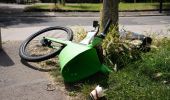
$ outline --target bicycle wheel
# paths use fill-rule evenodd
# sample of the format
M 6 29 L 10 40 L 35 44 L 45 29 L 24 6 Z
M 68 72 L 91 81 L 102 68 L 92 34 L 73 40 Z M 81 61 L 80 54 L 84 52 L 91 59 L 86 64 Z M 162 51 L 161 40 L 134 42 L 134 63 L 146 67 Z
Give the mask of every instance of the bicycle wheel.
M 58 26 L 54 26 L 56 27 L 52 27 L 46 28 L 37 32 L 26 39 L 21 45 L 19 49 L 19 54 L 21 58 L 21 59 L 32 62 L 36 62 L 46 60 L 55 56 L 58 55 L 63 48 L 64 46 L 62 44 L 50 41 L 51 40 L 44 39 L 45 36 L 49 37 L 56 38 L 69 41 L 72 41 L 73 37 L 73 33 L 71 29 L 69 28 Z M 53 48 L 54 47 L 56 48 Z

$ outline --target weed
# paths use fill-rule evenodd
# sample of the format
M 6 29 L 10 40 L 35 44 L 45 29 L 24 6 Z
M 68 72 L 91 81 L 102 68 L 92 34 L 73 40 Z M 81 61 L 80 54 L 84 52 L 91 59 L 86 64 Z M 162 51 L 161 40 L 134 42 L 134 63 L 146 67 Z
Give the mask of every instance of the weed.
M 114 66 L 115 64 L 120 68 L 125 66 L 129 63 L 138 59 L 139 57 L 140 59 L 140 51 L 135 48 L 136 47 L 138 46 L 134 45 L 135 44 L 137 43 L 135 41 L 133 44 L 131 40 L 128 40 L 128 38 L 131 33 L 129 32 L 124 39 L 120 38 L 119 33 L 117 32 L 115 27 L 111 27 L 109 32 L 108 34 L 103 42 L 102 46 L 104 51 L 105 59 L 106 57 L 105 61 L 107 65 L 108 63 L 110 66 Z
M 72 28 L 74 32 L 74 37 L 73 41 L 77 42 L 77 43 L 84 39 L 86 37 L 87 33 L 83 27 L 79 26 L 76 26 L 72 27 Z

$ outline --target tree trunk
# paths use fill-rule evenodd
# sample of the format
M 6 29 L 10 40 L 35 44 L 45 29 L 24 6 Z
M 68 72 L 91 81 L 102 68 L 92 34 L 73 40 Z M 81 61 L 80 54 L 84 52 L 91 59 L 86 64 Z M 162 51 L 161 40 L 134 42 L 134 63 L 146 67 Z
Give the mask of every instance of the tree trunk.
M 64 7 L 65 5 L 65 0 L 60 0 L 63 2 L 61 2 Z
M 2 49 L 2 45 L 1 34 L 1 26 L 0 28 L 0 51 Z
M 54 0 L 55 8 L 57 4 L 57 0 Z
M 64 6 L 65 6 L 66 1 L 64 0 L 59 0 L 59 3 Z
M 106 24 L 108 19 L 110 18 L 112 20 L 112 24 L 117 27 L 118 30 L 118 8 L 119 0 L 103 0 L 103 4 L 102 19 L 102 28 L 103 30 Z
M 162 10 L 163 0 L 158 1 L 160 2 L 159 14 L 160 13 L 162 13 Z
M 136 0 L 134 0 L 134 3 L 136 3 Z

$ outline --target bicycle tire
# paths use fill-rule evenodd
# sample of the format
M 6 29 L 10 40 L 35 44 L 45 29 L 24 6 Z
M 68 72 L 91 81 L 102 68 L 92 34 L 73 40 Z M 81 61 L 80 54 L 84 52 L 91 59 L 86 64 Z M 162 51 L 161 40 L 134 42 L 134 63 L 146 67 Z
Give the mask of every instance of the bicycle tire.
M 56 56 L 57 55 L 58 55 L 63 48 L 64 46 L 59 47 L 57 51 L 57 48 L 54 52 L 40 56 L 32 56 L 29 54 L 28 53 L 26 50 L 26 49 L 28 45 L 32 40 L 38 36 L 43 34 L 44 33 L 54 30 L 58 30 L 65 31 L 67 36 L 67 37 L 66 39 L 70 41 L 72 41 L 73 37 L 73 32 L 70 28 L 66 27 L 57 26 L 53 27 L 49 27 L 41 30 L 37 32 L 30 36 L 24 41 L 23 42 L 20 46 L 19 51 L 19 55 L 21 58 L 22 59 L 26 61 L 33 62 L 37 62 L 49 59 Z

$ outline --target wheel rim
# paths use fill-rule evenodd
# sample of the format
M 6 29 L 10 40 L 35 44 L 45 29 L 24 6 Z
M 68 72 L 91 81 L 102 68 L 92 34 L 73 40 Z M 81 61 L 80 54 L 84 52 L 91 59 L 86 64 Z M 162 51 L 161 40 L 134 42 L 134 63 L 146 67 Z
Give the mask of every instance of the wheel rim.
M 44 37 L 48 36 L 49 37 L 65 40 L 68 40 L 73 39 L 69 37 L 70 33 L 68 33 L 68 31 L 64 29 L 60 29 L 50 28 L 52 29 L 48 29 L 46 32 L 46 30 L 42 32 L 41 31 L 30 39 L 30 40 L 25 43 L 25 48 L 23 48 L 24 50 L 25 55 L 29 57 L 31 57 L 31 59 L 39 59 L 43 57 L 44 59 L 46 55 L 47 56 L 48 56 L 52 54 L 55 55 L 53 54 L 57 52 L 55 51 L 60 51 L 63 46 L 62 44 L 53 42 L 51 43 L 51 47 L 47 46 L 42 46 L 41 41 L 43 38 Z

